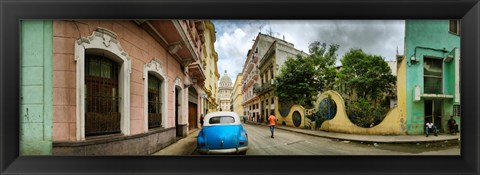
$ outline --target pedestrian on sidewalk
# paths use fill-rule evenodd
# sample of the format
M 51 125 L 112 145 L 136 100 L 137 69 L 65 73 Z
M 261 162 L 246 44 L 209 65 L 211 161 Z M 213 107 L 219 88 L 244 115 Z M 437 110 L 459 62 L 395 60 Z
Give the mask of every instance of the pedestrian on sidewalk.
M 276 116 L 275 118 L 273 111 L 270 116 L 268 118 L 270 131 L 271 133 L 271 138 L 274 138 L 274 132 L 276 121 Z
M 204 118 L 202 113 L 201 115 L 200 118 L 200 123 L 203 128 L 204 121 Z
M 427 138 L 429 135 L 429 131 L 433 131 L 435 136 L 437 136 L 437 127 L 431 122 L 431 118 L 430 120 L 429 118 L 426 124 L 426 130 L 425 128 L 426 136 Z

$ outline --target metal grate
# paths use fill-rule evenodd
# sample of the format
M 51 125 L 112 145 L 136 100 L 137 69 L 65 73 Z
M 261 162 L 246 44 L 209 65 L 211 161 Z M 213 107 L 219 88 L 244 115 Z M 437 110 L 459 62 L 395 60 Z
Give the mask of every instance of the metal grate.
M 159 127 L 161 126 L 161 120 L 162 116 L 161 111 L 161 106 L 162 104 L 160 99 L 161 97 L 160 89 L 161 85 L 161 80 L 154 76 L 149 74 L 148 77 L 148 127 L 149 129 Z
M 460 117 L 461 115 L 461 110 L 460 105 L 453 105 L 453 113 L 455 117 Z
M 121 115 L 119 111 L 119 103 L 121 99 L 118 94 L 118 79 L 119 69 L 117 63 L 103 56 L 91 55 L 87 54 L 85 68 L 86 72 L 85 77 L 86 96 L 85 103 L 86 107 L 85 120 L 85 135 L 87 136 L 108 134 L 120 132 L 120 123 Z

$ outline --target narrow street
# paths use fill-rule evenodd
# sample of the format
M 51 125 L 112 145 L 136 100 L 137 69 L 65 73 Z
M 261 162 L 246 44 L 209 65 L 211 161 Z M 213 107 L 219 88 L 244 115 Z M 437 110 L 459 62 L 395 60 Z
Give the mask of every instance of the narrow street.
M 279 129 L 275 129 L 275 138 L 270 138 L 270 134 L 267 126 L 244 124 L 244 127 L 249 135 L 249 150 L 246 155 L 396 155 L 413 154 L 406 151 L 412 151 L 409 145 L 402 145 L 394 146 L 390 144 L 376 144 L 379 146 L 375 146 L 372 144 L 364 144 L 346 141 L 339 141 L 332 139 L 311 136 L 283 130 Z M 439 154 L 439 152 L 447 154 L 455 154 L 459 155 L 459 146 L 448 149 L 439 150 L 436 148 L 431 150 L 433 154 Z M 427 150 L 421 154 L 429 154 Z
M 332 139 L 313 136 L 280 129 L 275 129 L 275 138 L 270 138 L 270 133 L 268 127 L 263 125 L 249 124 L 243 124 L 243 126 L 247 131 L 249 138 L 249 150 L 247 151 L 247 155 L 460 155 L 460 146 L 456 143 L 443 143 L 443 142 L 434 144 L 430 143 L 414 144 L 396 144 L 374 143 L 366 143 L 346 141 L 336 139 Z M 193 152 L 193 155 L 198 155 L 198 152 Z

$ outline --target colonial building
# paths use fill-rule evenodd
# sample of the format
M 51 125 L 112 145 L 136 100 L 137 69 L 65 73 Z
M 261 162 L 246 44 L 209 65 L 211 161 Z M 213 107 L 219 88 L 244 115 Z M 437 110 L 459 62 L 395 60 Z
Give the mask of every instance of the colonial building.
M 22 102 L 21 149 L 22 154 L 87 155 L 148 155 L 176 141 L 176 137 L 185 137 L 188 131 L 198 127 L 199 117 L 205 107 L 202 98 L 206 78 L 203 51 L 206 40 L 204 20 L 117 20 L 113 21 L 101 20 L 60 20 L 56 21 L 22 21 L 22 57 Z M 41 149 L 36 149 L 37 140 L 45 141 Z M 35 79 L 39 74 L 44 75 L 43 79 Z M 33 116 L 42 118 L 33 120 Z
M 259 65 L 260 88 L 254 89 L 254 93 L 255 91 L 259 97 L 260 101 L 260 116 L 264 121 L 272 113 L 276 112 L 275 111 L 276 102 L 274 88 L 274 79 L 279 72 L 280 68 L 288 58 L 292 58 L 296 59 L 296 55 L 299 54 L 306 56 L 306 54 L 299 50 L 295 49 L 293 44 L 276 38 L 270 46 L 266 52 L 260 60 Z
M 257 121 L 260 116 L 260 99 L 257 93 L 259 87 L 260 89 L 261 82 L 259 68 L 259 60 L 263 57 L 274 41 L 279 39 L 265 34 L 259 33 L 256 38 L 251 48 L 247 53 L 247 57 L 246 59 L 241 73 L 243 78 L 242 87 L 243 100 L 242 105 L 244 109 L 244 112 L 248 119 L 252 121 Z
M 219 95 L 218 100 L 219 106 L 219 110 L 224 111 L 231 111 L 231 101 L 232 89 L 233 89 L 232 85 L 232 81 L 230 77 L 228 76 L 227 71 L 226 69 L 223 76 L 222 74 L 222 76 L 219 83 L 219 88 L 218 93 Z
M 447 122 L 453 115 L 458 124 L 460 121 L 460 59 L 460 20 L 406 20 L 405 37 L 405 56 L 403 62 L 406 75 L 406 84 L 401 85 L 406 87 L 406 125 L 408 134 L 424 134 L 425 124 L 426 120 L 431 120 L 441 131 L 448 132 Z
M 204 97 L 205 103 L 206 104 L 203 115 L 209 112 L 213 112 L 218 110 L 217 107 L 219 106 L 217 102 L 218 96 L 218 83 L 220 76 L 217 66 L 218 59 L 218 55 L 214 48 L 214 44 L 216 40 L 215 28 L 213 24 L 210 20 L 206 20 L 205 25 L 206 27 L 204 33 L 205 42 L 203 52 L 203 59 L 202 59 L 206 77 L 205 83 L 203 89 L 206 93 Z
M 236 80 L 235 80 L 231 97 L 232 107 L 232 111 L 237 113 L 239 116 L 243 116 L 245 115 L 243 110 L 242 103 L 243 98 L 242 97 L 242 76 L 239 72 L 239 74 L 237 74 Z

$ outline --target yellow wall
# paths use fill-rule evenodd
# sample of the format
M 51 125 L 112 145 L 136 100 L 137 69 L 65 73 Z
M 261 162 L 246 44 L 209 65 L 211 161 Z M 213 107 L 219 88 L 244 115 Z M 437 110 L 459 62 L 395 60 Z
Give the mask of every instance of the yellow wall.
M 240 74 L 238 74 L 235 81 L 232 93 L 232 98 L 234 111 L 232 112 L 236 112 L 239 116 L 243 116 L 243 108 L 242 104 L 243 100 L 242 95 L 242 75 Z
M 334 100 L 337 106 L 337 112 L 333 119 L 323 122 L 320 129 L 325 131 L 346 133 L 353 134 L 364 134 L 387 135 L 398 135 L 405 134 L 405 131 L 401 129 L 401 125 L 405 123 L 405 118 L 401 116 L 401 110 L 397 107 L 391 109 L 383 121 L 379 124 L 371 128 L 364 128 L 357 126 L 350 121 L 346 113 L 345 107 L 345 103 L 342 97 L 335 91 L 326 91 L 320 95 L 317 101 L 315 106 L 319 106 L 321 101 L 329 96 Z
M 278 120 L 277 121 L 277 125 L 281 125 L 284 121 L 286 125 L 286 126 L 295 127 L 293 123 L 292 117 L 294 112 L 297 111 L 300 113 L 302 119 L 301 123 L 298 128 L 305 128 L 305 120 L 310 120 L 305 117 L 305 109 L 303 106 L 299 105 L 293 105 L 290 110 L 288 115 L 286 116 L 281 116 L 280 112 L 277 110 L 279 109 L 278 104 L 278 97 L 275 97 L 275 101 L 277 101 L 275 104 L 275 115 Z
M 206 92 L 210 92 L 208 99 L 209 103 L 209 107 L 208 111 L 211 112 L 216 111 L 218 106 L 217 101 L 218 93 L 217 95 L 218 88 L 217 83 L 219 79 L 220 75 L 218 72 L 217 68 L 218 56 L 214 48 L 214 44 L 216 40 L 214 24 L 210 20 L 206 20 L 205 23 L 206 29 L 204 30 L 205 42 L 202 56 L 202 60 L 205 65 L 205 74 L 206 78 L 205 83 L 203 88 Z
M 406 135 L 406 66 L 405 59 L 399 62 L 401 63 L 397 71 L 397 107 L 391 109 L 383 121 L 379 124 L 371 128 L 364 128 L 357 126 L 350 121 L 346 113 L 344 100 L 338 92 L 334 91 L 326 91 L 318 96 L 315 106 L 319 106 L 321 101 L 329 96 L 334 100 L 337 106 L 337 112 L 333 119 L 323 122 L 320 129 L 321 130 L 332 132 L 337 132 L 353 134 L 357 134 L 388 135 Z M 288 115 L 284 117 L 280 115 L 278 104 L 277 102 L 275 114 L 278 120 L 277 124 L 285 122 L 287 126 L 295 127 L 292 120 L 293 111 L 299 111 L 302 117 L 302 122 L 299 128 L 308 128 L 311 124 L 309 119 L 305 118 L 305 109 L 299 105 L 292 106 Z M 279 99 L 275 98 L 276 102 Z

